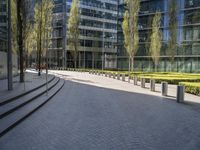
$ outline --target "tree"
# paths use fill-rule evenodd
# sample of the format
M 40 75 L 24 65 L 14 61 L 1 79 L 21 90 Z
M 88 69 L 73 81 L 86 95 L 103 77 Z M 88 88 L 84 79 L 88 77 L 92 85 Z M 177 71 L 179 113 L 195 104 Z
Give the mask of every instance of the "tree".
M 29 22 L 30 21 L 29 16 L 30 12 L 29 7 L 31 5 L 31 1 L 29 0 L 12 0 L 12 6 L 10 6 L 14 9 L 11 11 L 15 11 L 15 4 L 16 6 L 16 17 L 15 14 L 13 14 L 12 19 L 14 21 L 12 27 L 13 33 L 16 34 L 17 34 L 17 44 L 19 56 L 20 64 L 20 82 L 24 82 L 24 59 L 25 61 L 24 54 L 25 42 L 27 37 L 27 33 L 28 33 L 30 29 Z M 16 20 L 16 25 L 15 22 L 15 18 Z M 14 26 L 18 25 L 17 26 L 17 28 Z M 15 37 L 12 39 L 15 40 Z M 17 29 L 17 31 L 15 30 Z
M 129 56 L 129 74 L 130 72 L 130 66 L 131 68 L 130 63 L 131 51 L 129 43 L 130 43 L 130 35 L 129 20 L 129 14 L 127 10 L 126 10 L 124 14 L 123 22 L 122 23 L 122 27 L 124 38 L 124 46 Z
M 154 63 L 155 71 L 157 71 L 157 69 L 159 62 L 160 56 L 160 52 L 162 44 L 162 36 L 160 30 L 161 18 L 161 14 L 160 12 L 156 12 L 156 13 L 153 19 L 152 26 L 152 30 L 150 46 L 150 53 Z
M 32 25 L 27 35 L 27 37 L 25 43 L 26 54 L 27 58 L 26 59 L 28 63 L 29 58 L 34 50 L 36 50 L 37 46 L 36 34 L 34 30 L 34 25 Z
M 77 58 L 79 42 L 79 24 L 80 20 L 79 7 L 79 0 L 73 0 L 72 3 L 69 16 L 68 23 L 68 42 L 70 43 L 68 43 L 73 52 L 74 60 L 74 67 L 77 68 Z
M 125 11 L 123 24 L 122 26 L 123 32 L 125 39 L 125 47 L 129 56 L 129 70 L 133 71 L 134 69 L 134 58 L 137 52 L 139 43 L 138 26 L 138 15 L 140 8 L 140 0 L 125 0 L 125 2 L 127 6 L 127 11 Z
M 37 46 L 37 50 L 38 68 L 38 74 L 40 77 L 41 73 L 41 62 L 42 56 L 44 56 L 50 44 L 49 39 L 50 41 L 49 35 L 51 34 L 47 34 L 53 31 L 52 30 L 52 24 L 54 1 L 52 0 L 41 0 L 43 1 L 38 1 L 35 6 L 35 18 L 34 31 L 36 35 L 35 34 Z M 48 42 L 48 46 L 47 44 Z
M 24 59 L 23 52 L 24 54 L 23 43 L 24 43 L 23 38 L 23 29 L 24 31 L 23 25 L 24 23 L 23 18 L 23 14 L 26 12 L 23 12 L 25 7 L 24 4 L 25 4 L 23 0 L 18 0 L 16 1 L 17 11 L 17 31 L 18 29 L 17 37 L 18 41 L 17 39 L 18 47 L 19 54 L 20 64 L 20 82 L 24 82 Z
M 16 0 L 11 0 L 11 15 L 12 13 L 11 18 L 11 25 L 12 37 L 11 35 L 12 41 L 12 50 L 14 54 L 17 54 L 18 50 L 16 49 L 18 48 L 17 43 L 17 13 Z
M 169 10 L 168 9 L 169 13 L 169 34 L 168 49 L 168 53 L 170 57 L 171 63 L 171 72 L 173 67 L 176 52 L 177 48 L 177 23 L 178 25 L 177 20 L 177 5 L 175 0 L 169 0 L 169 8 L 168 6 Z

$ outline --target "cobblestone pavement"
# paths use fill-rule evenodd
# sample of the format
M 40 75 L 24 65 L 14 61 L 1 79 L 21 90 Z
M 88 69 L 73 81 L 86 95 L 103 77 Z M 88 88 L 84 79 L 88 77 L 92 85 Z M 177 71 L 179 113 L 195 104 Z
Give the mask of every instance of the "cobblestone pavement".
M 14 129 L 0 139 L 0 150 L 200 150 L 200 108 L 199 104 L 179 104 L 172 100 L 143 92 L 137 93 L 130 90 L 131 88 L 129 83 L 129 91 L 127 90 L 128 84 L 123 82 L 107 78 L 81 73 L 65 72 L 66 76 L 66 83 L 63 89 L 48 103 Z M 142 89 L 135 87 L 135 91 Z

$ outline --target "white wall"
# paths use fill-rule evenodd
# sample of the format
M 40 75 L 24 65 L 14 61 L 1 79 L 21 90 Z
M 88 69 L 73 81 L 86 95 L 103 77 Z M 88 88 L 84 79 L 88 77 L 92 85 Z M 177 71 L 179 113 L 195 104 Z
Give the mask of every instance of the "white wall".
M 5 52 L 0 52 L 0 79 L 6 78 L 7 76 L 7 53 Z M 17 56 L 15 55 L 12 56 L 13 64 L 13 75 L 17 75 L 18 71 L 18 65 Z

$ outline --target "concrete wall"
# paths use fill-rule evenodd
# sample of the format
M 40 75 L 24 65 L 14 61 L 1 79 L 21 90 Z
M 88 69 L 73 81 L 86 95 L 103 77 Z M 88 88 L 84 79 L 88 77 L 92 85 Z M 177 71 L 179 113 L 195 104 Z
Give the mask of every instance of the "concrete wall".
M 7 77 L 7 53 L 5 52 L 0 52 L 0 79 L 3 79 Z M 18 74 L 18 63 L 17 56 L 15 55 L 12 56 L 13 64 L 13 76 Z

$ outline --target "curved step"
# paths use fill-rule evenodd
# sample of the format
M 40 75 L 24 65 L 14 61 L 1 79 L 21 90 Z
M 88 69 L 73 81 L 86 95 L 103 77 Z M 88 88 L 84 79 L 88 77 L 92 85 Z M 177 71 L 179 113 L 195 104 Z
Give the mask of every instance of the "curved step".
M 13 96 L 13 97 L 2 100 L 1 99 L 0 106 L 2 106 L 15 100 L 28 94 L 36 90 L 41 88 L 47 84 L 45 83 L 42 84 L 30 90 L 19 94 L 20 95 Z M 55 76 L 54 76 L 47 82 L 50 83 L 55 79 Z
M 35 100 L 29 103 L 20 109 L 17 110 L 13 113 L 12 113 L 0 120 L 0 137 L 1 137 L 20 123 L 36 111 L 44 105 L 54 96 L 61 90 L 65 83 L 65 80 L 61 79 L 58 84 L 49 91 L 49 95 L 47 97 L 46 94 L 43 94 L 43 95 L 39 97 Z
M 30 93 L 24 96 L 19 98 L 14 101 L 12 101 L 2 106 L 0 106 L 1 107 L 0 112 L 0 119 L 1 119 L 6 116 L 20 108 L 32 101 L 36 99 L 38 97 L 45 93 L 46 93 L 46 86 L 43 87 L 38 89 L 33 92 Z M 54 81 L 52 81 L 49 85 L 48 91 L 50 90 L 59 82 L 60 78 L 55 78 Z

